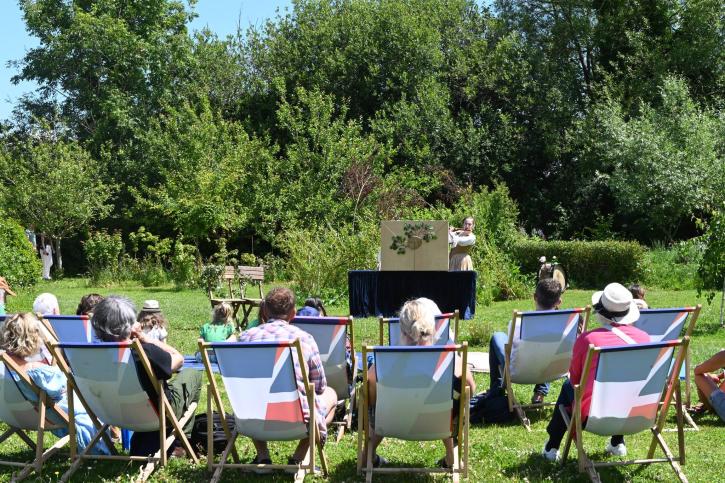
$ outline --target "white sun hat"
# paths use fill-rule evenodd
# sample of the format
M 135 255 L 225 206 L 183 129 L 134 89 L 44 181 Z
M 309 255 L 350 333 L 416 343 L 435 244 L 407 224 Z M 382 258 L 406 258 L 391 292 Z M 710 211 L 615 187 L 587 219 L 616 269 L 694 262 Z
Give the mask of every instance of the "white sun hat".
M 639 310 L 629 290 L 619 283 L 610 283 L 601 291 L 597 292 L 592 295 L 592 301 L 593 309 L 601 320 L 622 325 L 630 325 L 639 319 Z

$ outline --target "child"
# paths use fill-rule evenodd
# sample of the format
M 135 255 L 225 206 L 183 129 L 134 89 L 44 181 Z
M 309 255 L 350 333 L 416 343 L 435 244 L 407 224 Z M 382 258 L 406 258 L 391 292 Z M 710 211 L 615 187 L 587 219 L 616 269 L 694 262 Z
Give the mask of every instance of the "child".
M 648 309 L 649 307 L 645 299 L 645 293 L 646 293 L 644 288 L 637 284 L 633 284 L 628 288 L 633 297 L 635 303 L 638 309 Z
M 76 311 L 76 315 L 86 315 L 91 317 L 95 306 L 105 298 L 99 294 L 92 293 L 90 294 L 84 295 L 81 299 Z
M 164 315 L 161 312 L 159 302 L 155 300 L 146 300 L 143 305 L 142 310 L 138 313 L 137 322 L 140 324 L 143 331 L 148 337 L 158 340 L 161 342 L 165 342 L 168 336 L 167 328 L 168 326 L 168 322 Z
M 212 322 L 204 324 L 200 331 L 200 338 L 207 342 L 220 342 L 235 340 L 233 322 L 233 310 L 230 304 L 223 302 L 214 307 L 212 311 Z M 211 363 L 217 361 L 212 351 L 208 351 Z M 200 353 L 196 352 L 195 357 L 198 362 L 202 361 Z
M 323 316 L 323 317 L 327 316 L 322 300 L 315 297 L 311 297 L 306 299 L 303 306 L 297 311 L 297 315 L 302 316 L 313 316 L 311 317 Z

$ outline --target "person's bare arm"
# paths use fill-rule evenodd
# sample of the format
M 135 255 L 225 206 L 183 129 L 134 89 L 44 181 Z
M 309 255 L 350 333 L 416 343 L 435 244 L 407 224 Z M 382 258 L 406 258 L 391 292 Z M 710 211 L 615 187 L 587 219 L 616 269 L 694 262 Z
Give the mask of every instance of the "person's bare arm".
M 694 369 L 694 374 L 699 375 L 704 374 L 709 372 L 713 372 L 725 367 L 725 350 L 722 350 L 707 360 L 698 365 Z
M 171 356 L 171 368 L 173 372 L 178 372 L 184 364 L 184 356 L 177 350 L 171 346 L 163 342 L 161 342 L 155 339 L 148 338 L 141 328 L 139 324 L 134 324 L 131 332 L 131 336 L 138 339 L 142 343 L 155 345 L 166 352 Z

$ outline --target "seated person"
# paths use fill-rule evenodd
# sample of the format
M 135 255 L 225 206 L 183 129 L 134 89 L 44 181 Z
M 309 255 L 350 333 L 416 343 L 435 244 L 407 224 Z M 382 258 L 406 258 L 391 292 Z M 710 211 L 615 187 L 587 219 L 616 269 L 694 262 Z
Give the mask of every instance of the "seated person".
M 269 292 L 264 300 L 264 312 L 268 318 L 265 323 L 247 330 L 239 336 L 239 342 L 278 341 L 292 341 L 299 339 L 307 368 L 310 383 L 314 385 L 315 391 L 315 417 L 323 445 L 327 434 L 327 425 L 332 421 L 337 400 L 337 396 L 334 390 L 327 386 L 324 371 L 317 344 L 312 336 L 295 326 L 288 323 L 295 317 L 295 297 L 292 291 L 286 288 L 278 287 Z M 257 454 L 251 464 L 271 464 L 271 459 L 266 441 L 253 440 Z M 294 454 L 288 460 L 288 464 L 298 464 L 303 461 L 309 447 L 309 440 L 305 438 L 299 442 Z M 298 390 L 301 395 L 307 394 L 303 382 L 301 372 L 296 371 Z M 308 419 L 310 410 L 306 397 L 301 397 L 303 413 Z
M 184 360 L 183 355 L 174 348 L 165 343 L 147 336 L 136 321 L 136 310 L 130 300 L 113 295 L 108 297 L 96 306 L 91 322 L 97 337 L 104 342 L 123 342 L 138 339 L 149 361 L 154 374 L 161 383 L 166 396 L 177 418 L 181 417 L 193 402 L 198 402 L 201 390 L 202 380 L 201 372 L 193 370 L 180 371 Z M 131 442 L 131 455 L 144 456 L 156 453 L 159 449 L 159 431 L 151 432 L 134 432 Z M 137 372 L 141 385 L 148 395 L 150 401 L 155 405 L 158 400 L 156 392 L 140 362 L 136 361 Z M 195 418 L 191 416 L 182 430 L 190 438 Z M 186 456 L 186 451 L 178 444 L 171 455 L 177 457 Z
M 505 361 L 505 345 L 508 341 L 508 333 L 495 332 L 490 341 L 489 351 L 490 385 L 489 393 L 494 396 L 503 394 L 504 388 L 504 378 L 501 370 Z M 557 310 L 562 302 L 561 298 L 562 288 L 557 280 L 547 278 L 539 281 L 534 294 L 535 309 L 539 311 L 550 310 Z M 549 390 L 549 382 L 534 385 L 534 391 L 531 401 L 534 404 L 542 403 Z M 519 321 L 517 320 L 514 330 L 515 337 L 512 343 L 511 354 L 511 360 L 514 365 L 519 342 L 517 336 L 519 332 Z M 509 321 L 509 333 L 511 323 Z
M 629 288 L 635 302 L 640 310 L 649 308 L 648 304 L 645 300 L 645 296 L 646 292 L 644 288 L 638 284 L 632 284 Z
M 56 315 L 60 314 L 60 310 L 58 301 L 55 295 L 48 293 L 42 293 L 37 296 L 33 303 L 33 311 L 35 314 L 46 315 Z
M 93 309 L 98 303 L 104 299 L 102 295 L 94 293 L 86 295 L 82 297 L 76 311 L 76 315 L 83 315 L 92 316 Z
M 431 300 L 414 299 L 405 303 L 400 312 L 401 344 L 409 346 L 432 346 L 435 333 L 435 312 L 441 313 Z M 461 376 L 463 372 L 462 359 L 457 355 L 455 360 L 454 377 L 454 397 L 457 402 L 460 398 L 461 388 Z M 438 461 L 438 465 L 445 468 L 452 468 L 454 460 L 453 446 L 453 438 L 443 440 L 446 452 L 445 457 Z M 376 398 L 376 373 L 374 364 L 368 368 L 368 392 L 371 406 L 375 406 Z M 374 426 L 371 420 L 371 442 L 373 446 L 373 466 L 378 467 L 386 463 L 385 459 L 377 455 L 376 451 L 383 438 L 376 435 L 372 430 Z M 475 392 L 475 383 L 471 371 L 466 371 L 466 382 L 471 388 L 471 393 Z M 456 417 L 459 405 L 455 404 L 453 410 Z M 367 454 L 366 447 L 363 454 Z
M 601 347 L 647 343 L 651 340 L 647 333 L 631 325 L 639 319 L 639 311 L 629 290 L 620 284 L 611 282 L 603 291 L 595 293 L 592 297 L 593 309 L 602 327 L 581 334 L 576 341 L 573 350 L 573 355 L 569 370 L 569 377 L 563 385 L 557 401 L 557 408 L 563 404 L 571 414 L 574 398 L 573 385 L 580 383 L 583 368 L 590 345 Z M 543 455 L 547 460 L 554 461 L 559 457 L 559 447 L 567 428 L 560 411 L 556 409 L 547 427 L 549 438 L 544 447 Z M 586 421 L 591 403 L 591 396 L 599 357 L 595 356 L 591 362 L 582 400 L 582 428 L 586 427 Z M 623 435 L 616 435 L 611 437 L 605 448 L 606 453 L 616 456 L 625 456 L 627 453 Z
M 225 302 L 216 305 L 212 310 L 212 321 L 204 324 L 200 330 L 200 338 L 207 342 L 220 342 L 236 340 L 234 335 L 233 318 L 233 309 L 231 305 Z M 211 362 L 216 362 L 216 358 L 212 351 L 208 351 L 209 357 Z M 196 354 L 196 360 L 201 363 L 201 355 L 198 351 Z
M 311 297 L 306 299 L 302 307 L 298 309 L 296 315 L 301 316 L 320 317 L 318 316 L 326 317 L 327 315 L 324 305 L 321 299 L 315 297 Z
M 52 366 L 43 361 L 29 361 L 33 355 L 37 354 L 44 342 L 42 334 L 39 328 L 40 324 L 35 315 L 31 313 L 21 313 L 10 317 L 5 323 L 3 327 L 0 347 L 10 356 L 17 365 L 20 371 L 38 386 L 45 391 L 48 396 L 60 408 L 68 414 L 67 379 L 57 366 Z M 74 404 L 76 431 L 76 440 L 79 450 L 83 451 L 97 434 L 97 430 L 82 404 L 76 399 Z M 29 401 L 37 402 L 39 397 L 20 378 L 17 374 L 9 371 L 17 383 L 19 389 Z M 91 451 L 91 454 L 102 454 L 106 455 L 111 454 L 103 441 L 99 441 Z M 63 437 L 69 433 L 66 428 L 51 430 L 55 436 Z
M 158 300 L 145 300 L 142 308 L 137 317 L 137 321 L 147 338 L 158 340 L 165 343 L 168 336 L 168 321 L 161 311 Z
M 699 398 L 704 408 L 712 410 L 725 422 L 725 372 L 722 372 L 718 375 L 713 372 L 725 368 L 725 350 L 722 350 L 709 359 L 700 364 L 694 368 L 695 380 L 697 387 Z

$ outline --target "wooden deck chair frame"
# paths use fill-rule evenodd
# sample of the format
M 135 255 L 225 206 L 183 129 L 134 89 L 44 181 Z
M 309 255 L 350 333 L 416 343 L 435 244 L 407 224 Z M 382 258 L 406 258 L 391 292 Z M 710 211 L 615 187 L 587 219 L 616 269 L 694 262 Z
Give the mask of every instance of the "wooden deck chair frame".
M 373 474 L 420 473 L 428 474 L 443 473 L 451 475 L 453 481 L 457 483 L 461 477 L 468 478 L 469 442 L 469 416 L 471 389 L 467 382 L 466 374 L 469 369 L 467 362 L 468 342 L 453 345 L 416 347 L 425 350 L 448 350 L 452 349 L 462 357 L 462 367 L 464 371 L 461 377 L 462 389 L 459 401 L 458 433 L 457 444 L 454 448 L 454 463 L 452 469 L 438 468 L 394 467 L 374 468 L 372 447 L 369 443 L 372 429 L 369 423 L 369 411 L 373 408 L 369 405 L 367 369 L 363 371 L 363 380 L 361 388 L 358 392 L 358 446 L 357 469 L 358 473 L 364 470 L 367 483 L 371 483 Z M 368 353 L 373 353 L 377 350 L 390 350 L 390 346 L 363 346 L 363 360 L 367 360 Z M 365 445 L 368 453 L 363 454 Z
M 680 397 L 684 406 L 683 415 L 689 427 L 684 430 L 697 431 L 700 429 L 685 408 L 691 406 L 691 372 L 692 372 L 690 351 L 688 346 L 684 361 L 685 375 L 685 389 L 684 387 L 685 396 L 684 400 Z M 698 304 L 694 307 L 679 307 L 659 309 L 646 309 L 640 310 L 640 317 L 649 311 L 658 312 L 669 311 L 678 313 L 687 312 L 689 315 L 689 321 L 686 326 L 685 333 L 678 336 L 687 337 L 691 337 L 695 324 L 698 319 L 702 305 Z M 677 428 L 667 428 L 662 431 L 668 432 L 677 431 Z M 679 384 L 677 389 L 681 391 L 683 385 Z M 636 321 L 633 325 L 637 327 Z
M 78 389 L 72 369 L 62 350 L 66 348 L 90 347 L 100 345 L 127 345 L 130 350 L 135 351 L 158 397 L 156 404 L 159 421 L 160 448 L 153 456 L 137 456 L 113 454 L 109 455 L 93 455 L 87 454 L 100 438 L 105 436 L 110 424 L 104 424 L 102 428 L 91 441 L 84 451 L 73 458 L 72 465 L 62 477 L 60 481 L 68 481 L 85 460 L 137 461 L 146 463 L 141 469 L 137 481 L 145 481 L 153 472 L 158 464 L 163 467 L 167 464 L 167 452 L 173 443 L 176 436 L 193 462 L 198 464 L 198 459 L 189 441 L 183 431 L 183 427 L 189 419 L 195 414 L 197 403 L 191 403 L 181 418 L 177 419 L 164 391 L 161 383 L 154 374 L 150 363 L 139 341 L 135 340 L 129 343 L 73 344 L 51 344 L 54 354 L 58 361 L 63 361 L 60 367 L 66 374 L 70 388 L 71 384 L 79 398 L 83 398 L 83 394 Z M 174 429 L 170 435 L 166 436 L 167 421 Z M 87 409 L 92 409 L 86 404 Z
M 238 327 L 241 331 L 246 327 L 252 310 L 259 307 L 264 297 L 262 285 L 264 278 L 264 266 L 238 266 L 237 271 L 239 278 L 239 289 L 240 297 L 242 301 L 240 305 L 242 310 L 242 320 L 238 322 Z M 250 283 L 257 285 L 259 293 L 259 298 L 246 297 L 246 291 L 247 287 Z
M 596 483 L 601 481 L 596 469 L 600 467 L 649 464 L 654 463 L 669 463 L 679 480 L 684 483 L 688 481 L 680 466 L 685 464 L 685 445 L 683 425 L 684 420 L 681 399 L 679 371 L 687 352 L 689 344 L 689 336 L 675 341 L 669 341 L 676 351 L 675 364 L 668 377 L 669 381 L 665 383 L 663 392 L 660 397 L 659 412 L 656 418 L 656 424 L 650 428 L 653 436 L 645 459 L 638 459 L 623 461 L 592 462 L 584 450 L 581 412 L 583 395 L 589 378 L 589 369 L 595 356 L 601 352 L 602 348 L 590 345 L 586 356 L 580 383 L 573 386 L 575 395 L 571 418 L 563 405 L 558 408 L 563 417 L 568 429 L 561 464 L 565 465 L 573 437 L 571 429 L 575 429 L 577 436 L 575 440 L 578 457 L 578 467 L 580 472 L 586 472 L 592 481 Z M 674 394 L 676 401 L 678 444 L 678 455 L 674 456 L 661 434 L 667 418 L 668 410 Z M 664 458 L 654 458 L 654 454 L 658 445 L 664 454 Z
M 346 430 L 350 433 L 352 422 L 352 415 L 355 407 L 356 399 L 356 389 L 355 382 L 357 379 L 357 366 L 356 355 L 354 349 L 354 340 L 353 316 L 343 317 L 321 317 L 313 317 L 313 319 L 321 319 L 346 320 L 347 334 L 351 349 L 350 354 L 352 365 L 352 388 L 347 397 L 342 399 L 338 397 L 338 401 L 345 400 L 345 413 L 342 421 L 333 421 L 330 425 L 338 427 L 336 442 L 337 444 L 342 438 Z M 295 325 L 294 318 L 290 324 Z
M 226 302 L 232 306 L 234 319 L 236 320 L 238 312 L 244 300 L 243 299 L 241 293 L 238 293 L 239 297 L 235 296 L 233 282 L 237 275 L 237 271 L 235 267 L 227 264 L 219 277 L 219 283 L 226 287 L 228 297 L 214 297 L 212 286 L 207 288 L 207 292 L 212 309 L 217 305 Z
M 385 345 L 385 326 L 387 326 L 390 331 L 390 322 L 393 320 L 400 320 L 396 317 L 391 318 L 391 317 L 386 318 L 379 315 L 379 345 L 381 346 Z M 442 318 L 454 319 L 453 328 L 453 333 L 456 338 L 459 332 L 459 328 L 460 314 L 457 308 L 454 312 L 444 313 L 435 316 L 435 320 L 438 320 Z
M 210 362 L 208 351 L 216 345 L 243 346 L 248 343 L 227 342 L 223 343 L 208 343 L 199 338 L 198 346 L 209 382 L 207 386 L 207 436 L 207 467 L 209 472 L 213 472 L 210 482 L 215 483 L 220 479 L 225 468 L 231 468 L 246 471 L 253 471 L 257 469 L 288 470 L 296 470 L 295 481 L 302 481 L 306 475 L 315 473 L 315 451 L 319 453 L 321 468 L 324 476 L 328 476 L 328 466 L 326 457 L 321 444 L 320 434 L 316 424 L 314 385 L 309 382 L 306 365 L 300 362 L 301 377 L 306 388 L 306 395 L 309 409 L 308 434 L 313 433 L 309 440 L 309 449 L 307 455 L 300 465 L 262 464 L 247 464 L 241 463 L 234 443 L 240 435 L 236 427 L 229 428 L 225 417 L 221 416 L 221 423 L 227 438 L 227 444 L 221 455 L 218 463 L 214 463 L 213 428 L 213 416 L 214 406 L 221 415 L 225 414 L 223 403 Z M 275 341 L 274 345 L 280 347 L 288 347 L 295 352 L 299 361 L 305 361 L 299 339 L 292 341 Z M 231 453 L 234 463 L 227 463 Z M 258 345 L 262 343 L 251 343 Z
M 518 401 L 513 390 L 513 386 L 510 369 L 510 364 L 512 348 L 512 343 L 516 326 L 515 321 L 522 318 L 523 311 L 513 310 L 512 321 L 509 328 L 508 341 L 504 347 L 504 366 L 501 371 L 503 375 L 508 399 L 509 411 L 515 411 L 517 416 L 527 431 L 531 431 L 530 422 L 525 412 L 526 409 L 540 409 L 547 406 L 555 406 L 556 402 L 548 402 L 524 404 Z M 584 308 L 569 309 L 580 312 L 580 320 L 577 329 L 577 336 L 586 331 L 591 313 L 591 305 Z
M 0 460 L 1 465 L 21 468 L 20 472 L 11 476 L 11 481 L 20 481 L 27 478 L 34 470 L 40 478 L 44 462 L 74 439 L 74 431 L 70 430 L 73 426 L 69 422 L 68 414 L 56 405 L 41 388 L 36 385 L 32 380 L 22 373 L 17 365 L 8 354 L 3 351 L 0 356 L 7 370 L 11 370 L 17 374 L 38 397 L 38 403 L 28 402 L 34 406 L 38 416 L 36 429 L 10 427 L 0 437 L 0 444 L 15 434 L 32 450 L 36 452 L 33 460 L 29 462 L 21 462 L 5 460 Z M 46 424 L 49 423 L 46 416 L 52 410 L 68 426 L 69 434 L 59 439 L 49 448 L 45 449 L 45 442 Z M 30 430 L 37 431 L 35 442 L 27 433 Z M 75 444 L 70 444 L 71 457 L 74 457 Z

